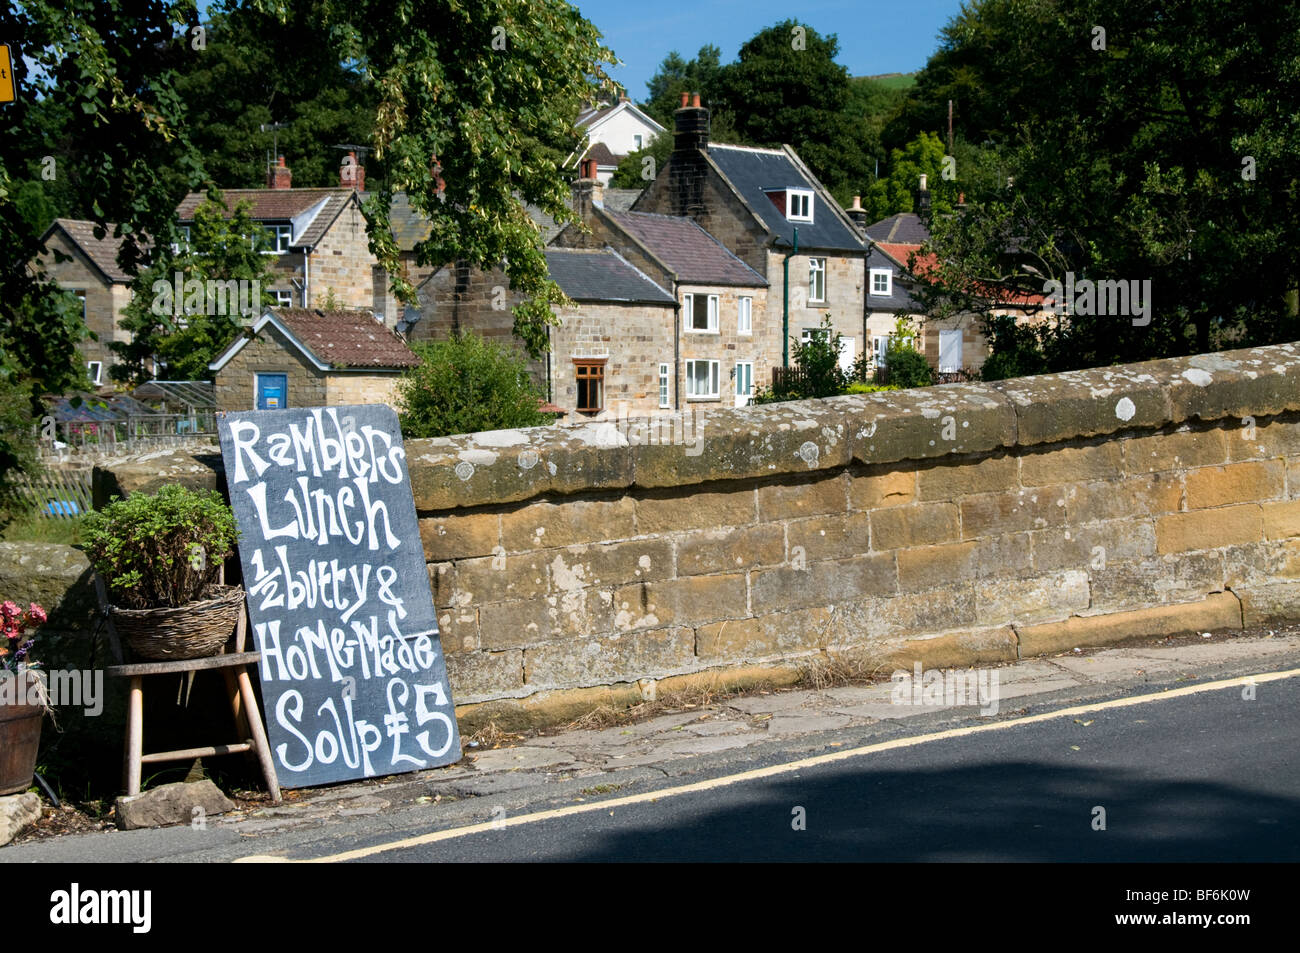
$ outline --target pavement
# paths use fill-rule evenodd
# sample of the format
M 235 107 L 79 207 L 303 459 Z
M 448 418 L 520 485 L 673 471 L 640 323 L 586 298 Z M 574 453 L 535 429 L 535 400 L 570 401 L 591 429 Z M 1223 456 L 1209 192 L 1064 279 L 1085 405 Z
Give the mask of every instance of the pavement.
M 282 806 L 253 806 L 208 820 L 202 831 L 184 827 L 75 834 L 16 843 L 0 850 L 0 862 L 227 861 L 249 856 L 327 854 L 375 833 L 449 829 L 517 814 L 681 784 L 829 751 L 1094 702 L 1173 689 L 1208 681 L 1300 667 L 1300 627 L 1183 637 L 1120 648 L 1072 652 L 984 668 L 985 677 L 997 676 L 997 714 L 987 705 L 894 704 L 895 685 L 890 682 L 764 692 L 730 697 L 612 727 L 541 732 L 500 747 L 466 745 L 463 761 L 445 768 L 288 793 Z

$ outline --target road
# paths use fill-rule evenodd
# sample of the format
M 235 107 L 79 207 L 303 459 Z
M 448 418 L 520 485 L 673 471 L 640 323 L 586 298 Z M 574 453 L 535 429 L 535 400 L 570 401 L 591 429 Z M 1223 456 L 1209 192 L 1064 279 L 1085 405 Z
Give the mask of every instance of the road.
M 511 817 L 498 808 L 491 822 L 435 833 L 372 832 L 289 853 L 295 859 L 394 862 L 467 861 L 1300 861 L 1300 677 L 1258 683 L 1249 699 L 1240 684 L 1182 695 L 1154 694 L 1085 713 L 1005 722 L 990 730 L 945 732 L 829 754 L 834 760 L 786 770 L 777 756 L 722 778 L 625 797 L 612 796 L 594 809 L 591 803 Z

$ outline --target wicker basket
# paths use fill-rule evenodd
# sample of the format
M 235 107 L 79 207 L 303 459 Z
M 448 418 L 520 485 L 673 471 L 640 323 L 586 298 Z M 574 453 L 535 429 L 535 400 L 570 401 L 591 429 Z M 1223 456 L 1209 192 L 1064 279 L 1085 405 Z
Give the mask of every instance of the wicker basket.
M 211 585 L 204 593 L 205 598 L 182 606 L 136 610 L 112 607 L 113 624 L 135 654 L 144 659 L 169 661 L 206 657 L 220 654 L 231 636 L 243 607 L 244 591 L 242 586 Z

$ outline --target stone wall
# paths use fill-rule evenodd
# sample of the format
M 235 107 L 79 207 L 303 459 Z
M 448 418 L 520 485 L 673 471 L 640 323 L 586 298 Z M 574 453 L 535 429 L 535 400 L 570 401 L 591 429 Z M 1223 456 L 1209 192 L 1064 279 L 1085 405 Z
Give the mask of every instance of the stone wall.
M 969 384 L 701 413 L 696 431 L 646 433 L 600 422 L 407 442 L 408 464 L 456 700 L 503 718 L 570 701 L 631 701 L 687 678 L 741 679 L 748 672 L 780 672 L 827 653 L 855 655 L 884 668 L 986 663 L 1157 634 L 1227 629 L 1300 617 L 1300 345 L 1287 345 L 978 385 Z M 97 474 L 120 492 L 174 478 L 215 485 L 211 463 L 190 458 Z
M 400 373 L 386 373 L 336 372 L 327 376 L 327 403 L 334 406 L 360 404 L 387 404 L 391 406 L 395 405 L 397 385 L 401 377 Z
M 395 313 L 394 309 L 388 307 L 386 297 L 377 301 L 376 290 L 384 294 L 386 287 L 382 272 L 376 275 L 377 261 L 369 250 L 365 219 L 356 203 L 350 201 L 313 250 L 310 261 L 310 308 L 324 308 L 331 289 L 341 308 Z M 391 313 L 386 315 L 388 325 L 392 324 Z
M 119 361 L 107 345 L 114 341 L 129 342 L 131 334 L 117 326 L 120 315 L 130 302 L 130 289 L 128 285 L 108 283 L 100 271 L 92 265 L 81 250 L 60 230 L 55 230 L 48 242 L 49 251 L 40 258 L 48 275 L 64 289 L 84 293 L 86 327 L 97 335 L 97 339 L 86 338 L 76 344 L 84 362 L 98 361 L 103 363 L 103 382 L 108 383 L 108 368 Z M 70 256 L 70 260 L 55 261 L 54 249 L 61 253 Z
M 326 375 L 309 362 L 273 325 L 268 324 L 255 338 L 247 343 L 215 376 L 214 390 L 217 407 L 221 410 L 248 410 L 256 407 L 256 373 L 282 373 L 287 375 L 286 406 L 293 407 L 324 405 L 329 402 Z

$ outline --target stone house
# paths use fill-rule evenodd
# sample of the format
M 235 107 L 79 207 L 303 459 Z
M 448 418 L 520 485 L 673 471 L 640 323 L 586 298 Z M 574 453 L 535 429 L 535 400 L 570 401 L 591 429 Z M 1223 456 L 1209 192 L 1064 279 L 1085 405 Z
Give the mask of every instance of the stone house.
M 271 270 L 277 281 L 268 289 L 278 307 L 323 308 L 331 294 L 343 309 L 358 309 L 377 314 L 392 328 L 399 319 L 398 301 L 389 291 L 389 277 L 370 251 L 361 203 L 364 196 L 364 170 L 352 154 L 340 168 L 340 188 L 291 188 L 292 174 L 282 155 L 269 171 L 266 189 L 234 189 L 223 192 L 223 200 L 230 211 L 243 200 L 251 204 L 250 215 L 273 235 Z M 189 193 L 176 210 L 183 231 L 192 224 L 195 210 L 207 199 L 204 193 Z M 418 239 L 413 228 L 404 233 L 407 253 Z M 406 225 L 406 217 L 399 212 L 398 218 Z
M 582 224 L 566 226 L 554 239 L 553 247 L 612 249 L 672 295 L 679 311 L 669 339 L 657 361 L 670 368 L 669 380 L 659 390 L 659 401 L 652 409 L 678 409 L 685 405 L 747 405 L 753 397 L 755 383 L 770 377 L 774 354 L 780 356 L 779 326 L 760 319 L 767 312 L 768 294 L 767 280 L 725 247 L 690 217 L 613 209 L 604 205 L 602 188 L 591 160 L 585 160 L 582 177 L 574 185 L 574 205 Z M 611 331 L 621 328 L 621 316 L 613 314 Z M 620 354 L 613 353 L 610 364 L 619 362 Z
M 770 290 L 763 313 L 754 315 L 755 326 L 775 328 L 775 350 L 763 356 L 769 366 L 782 364 L 786 335 L 799 341 L 817 333 L 826 312 L 842 339 L 841 365 L 850 366 L 865 343 L 867 244 L 854 223 L 791 148 L 767 149 L 711 143 L 709 111 L 700 106 L 698 93 L 675 112 L 674 152 L 631 210 L 689 217 L 765 279 Z M 783 320 L 786 258 L 788 262 L 788 321 Z
M 912 258 L 920 253 L 930 234 L 916 213 L 899 213 L 864 228 L 870 247 L 868 262 L 870 287 L 867 299 L 867 329 L 879 365 L 883 363 L 888 335 L 893 331 L 898 311 L 908 312 L 919 331 L 918 348 L 940 375 L 979 371 L 992 350 L 978 314 L 967 312 L 943 318 L 929 318 L 922 315 L 918 304 L 909 292 L 918 269 L 922 272 L 933 260 L 932 256 Z M 1042 294 L 1016 299 L 1003 295 L 990 307 L 990 313 L 1012 315 L 1019 321 L 1039 320 L 1034 315 L 1042 304 Z M 925 176 L 921 176 L 921 202 L 925 201 Z
M 547 400 L 569 412 L 594 419 L 646 416 L 659 409 L 676 406 L 672 401 L 677 392 L 673 359 L 678 307 L 673 294 L 611 248 L 548 248 L 545 253 L 551 277 L 577 306 L 560 311 L 561 327 L 548 329 L 549 349 L 543 358 Z
M 216 406 L 220 410 L 275 409 L 292 406 L 325 406 L 351 404 L 393 403 L 397 381 L 406 369 L 419 365 L 419 360 L 402 339 L 367 310 L 325 311 L 289 307 L 267 309 L 252 327 L 235 339 L 208 369 L 214 374 Z
M 103 239 L 95 236 L 95 222 L 59 218 L 53 222 L 42 238 L 44 250 L 38 259 L 45 273 L 62 288 L 80 298 L 84 323 L 96 337 L 79 342 L 78 347 L 91 382 L 96 386 L 108 384 L 108 370 L 117 360 L 107 346 L 113 341 L 128 342 L 131 335 L 118 327 L 120 318 L 131 299 L 130 278 L 117 263 L 122 240 L 113 238 L 114 225 L 109 224 Z M 55 257 L 56 251 L 68 257 L 62 261 Z

